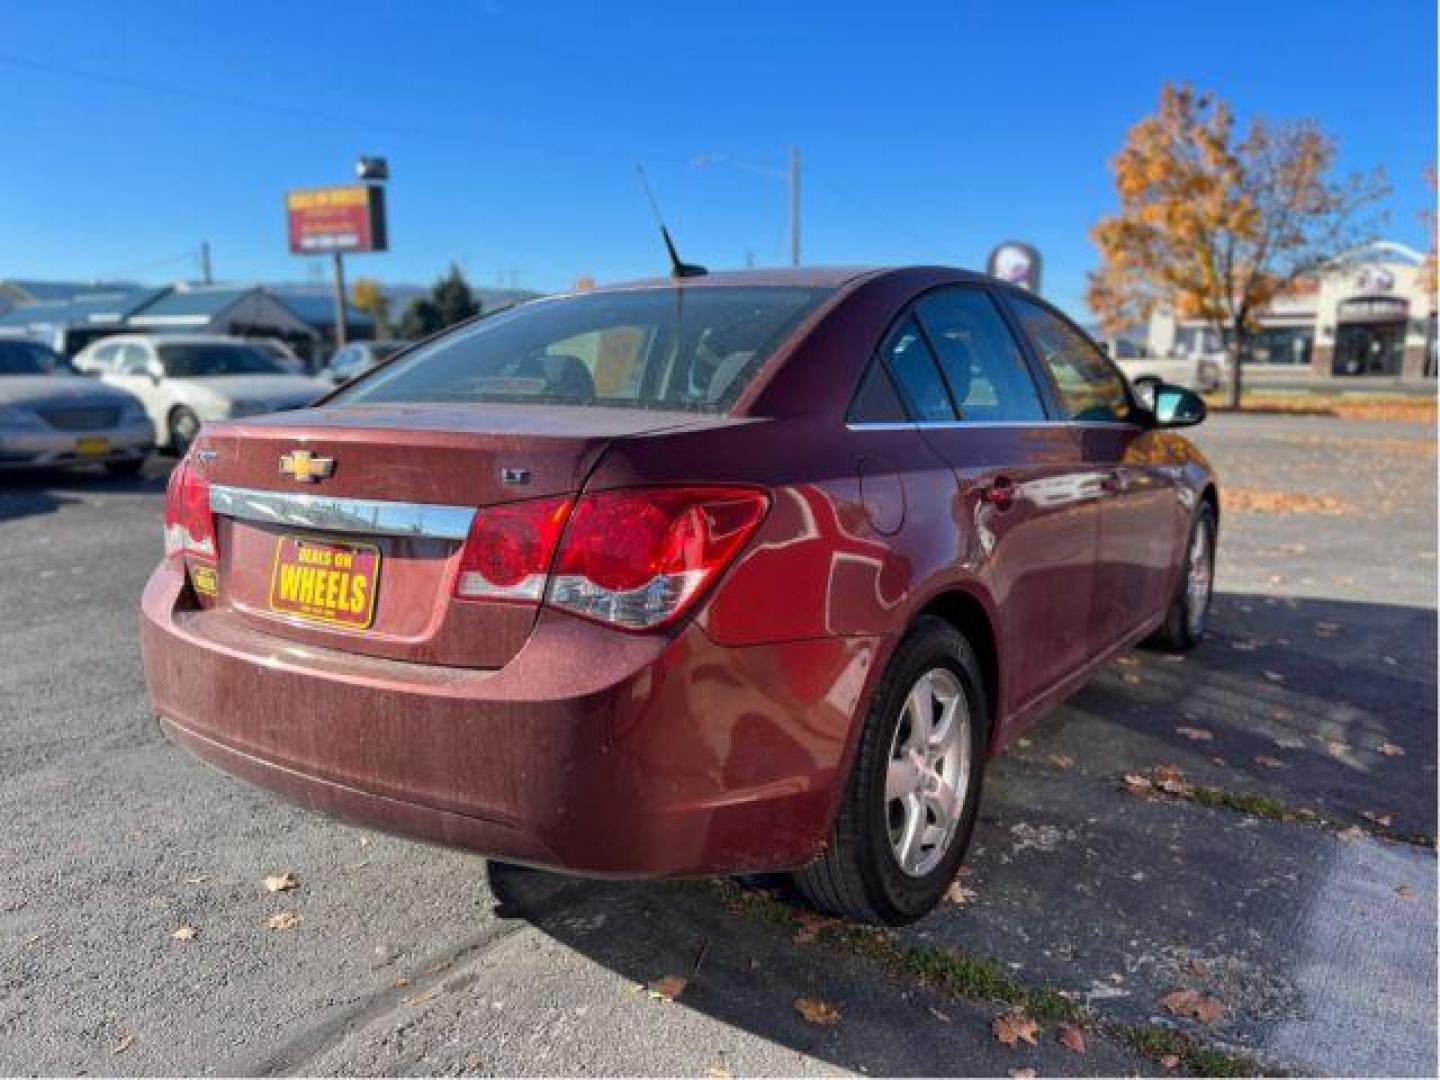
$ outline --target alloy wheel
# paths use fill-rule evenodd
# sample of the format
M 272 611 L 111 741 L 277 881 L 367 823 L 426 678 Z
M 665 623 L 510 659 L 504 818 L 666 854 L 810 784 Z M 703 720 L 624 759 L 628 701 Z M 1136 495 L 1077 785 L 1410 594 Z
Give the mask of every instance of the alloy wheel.
M 942 862 L 963 815 L 971 772 L 971 718 L 968 702 L 959 678 L 947 668 L 933 668 L 917 678 L 903 704 L 890 749 L 885 786 L 885 815 L 892 851 L 901 870 L 910 877 L 923 877 Z
M 1204 629 L 1207 618 L 1213 580 L 1214 556 L 1211 527 L 1208 520 L 1202 518 L 1196 526 L 1189 554 L 1186 586 L 1186 617 L 1189 631 L 1192 637 L 1198 638 Z

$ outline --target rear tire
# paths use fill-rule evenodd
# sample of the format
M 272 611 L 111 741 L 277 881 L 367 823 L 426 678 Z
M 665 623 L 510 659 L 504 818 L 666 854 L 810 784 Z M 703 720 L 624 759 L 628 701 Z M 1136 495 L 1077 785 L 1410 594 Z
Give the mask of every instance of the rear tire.
M 1203 639 L 1207 627 L 1213 585 L 1217 528 L 1214 508 L 1208 500 L 1202 501 L 1192 520 L 1179 579 L 1163 624 L 1147 643 L 1166 651 L 1183 652 L 1192 649 Z
M 828 846 L 819 859 L 793 876 L 797 887 L 811 905 L 825 912 L 875 924 L 902 925 L 922 917 L 940 901 L 954 878 L 969 845 L 979 807 L 991 708 L 976 654 L 964 635 L 948 622 L 929 616 L 920 619 L 899 645 L 875 693 L 861 733 L 857 756 Z

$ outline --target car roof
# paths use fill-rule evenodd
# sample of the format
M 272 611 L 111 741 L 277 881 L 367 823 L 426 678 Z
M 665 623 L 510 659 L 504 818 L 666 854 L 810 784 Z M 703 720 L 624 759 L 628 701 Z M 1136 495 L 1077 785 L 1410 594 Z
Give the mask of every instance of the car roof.
M 994 279 L 974 272 L 945 267 L 915 265 L 890 267 L 856 266 L 830 266 L 763 268 L 712 272 L 685 278 L 655 277 L 598 286 L 589 292 L 623 291 L 650 288 L 697 288 L 735 286 L 838 288 L 881 277 L 916 275 L 926 276 L 941 271 L 954 276 L 954 280 L 972 280 L 976 282 L 999 283 Z
M 247 339 L 228 335 L 183 333 L 118 333 L 108 334 L 92 343 L 86 348 L 91 348 L 111 344 L 140 341 L 155 344 L 228 344 L 253 345 L 253 342 Z

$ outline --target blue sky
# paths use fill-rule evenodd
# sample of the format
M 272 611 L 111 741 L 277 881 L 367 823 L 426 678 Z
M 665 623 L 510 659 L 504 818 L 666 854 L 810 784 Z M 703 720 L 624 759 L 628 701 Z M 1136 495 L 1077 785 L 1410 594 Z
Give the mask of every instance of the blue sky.
M 1435 6 L 1427 1 L 1172 3 L 704 4 L 566 5 L 516 2 L 168 3 L 2 0 L 0 47 L 0 278 L 129 276 L 159 282 L 194 275 L 186 253 L 208 238 L 220 279 L 306 279 L 324 266 L 286 253 L 282 190 L 349 179 L 358 153 L 383 153 L 391 160 L 391 254 L 352 258 L 350 273 L 424 283 L 457 259 L 477 283 L 562 289 L 583 273 L 607 280 L 651 274 L 664 266 L 633 166 L 642 161 L 687 259 L 717 267 L 782 263 L 787 256 L 784 184 L 741 165 L 780 165 L 791 142 L 803 153 L 805 260 L 816 263 L 940 262 L 977 268 L 998 239 L 1031 240 L 1046 256 L 1046 294 L 1078 311 L 1086 272 L 1097 260 L 1087 229 L 1114 204 L 1108 165 L 1128 126 L 1153 107 L 1164 80 L 1190 79 L 1230 100 L 1241 116 L 1314 117 L 1339 138 L 1344 170 L 1385 165 L 1394 188 L 1385 234 L 1418 247 L 1426 242 L 1418 215 L 1431 199 L 1422 174 L 1436 156 Z

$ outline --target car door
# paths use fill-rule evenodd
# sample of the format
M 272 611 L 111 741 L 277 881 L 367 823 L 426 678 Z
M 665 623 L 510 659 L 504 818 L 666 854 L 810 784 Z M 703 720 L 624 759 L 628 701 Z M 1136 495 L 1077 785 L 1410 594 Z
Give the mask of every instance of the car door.
M 1100 477 L 1104 493 L 1100 508 L 1092 624 L 1093 651 L 1098 653 L 1131 636 L 1166 606 L 1180 529 L 1185 525 L 1177 493 L 1178 477 L 1165 452 L 1166 444 L 1150 423 L 1149 414 L 1137 406 L 1120 371 L 1087 336 L 1064 317 L 1026 295 L 1007 292 L 1008 303 L 1053 382 L 1057 396 L 1080 441 L 1085 463 Z
M 968 569 L 981 575 L 1000 609 L 1000 654 L 1007 658 L 1002 715 L 1018 714 L 1061 682 L 1088 659 L 1096 536 L 1097 486 L 1072 428 L 1054 422 L 1030 364 L 989 289 L 959 284 L 934 290 L 918 299 L 911 314 L 926 351 L 938 365 L 953 414 L 945 420 L 927 419 L 919 424 L 924 437 L 951 466 L 957 481 L 957 512 L 972 531 L 975 545 Z
M 168 409 L 163 379 L 157 379 L 155 374 L 157 361 L 147 345 L 137 341 L 127 341 L 120 345 L 118 354 L 112 365 L 102 377 L 104 381 L 133 395 L 141 401 L 158 435 L 166 429 Z

